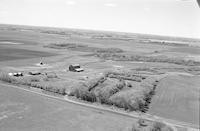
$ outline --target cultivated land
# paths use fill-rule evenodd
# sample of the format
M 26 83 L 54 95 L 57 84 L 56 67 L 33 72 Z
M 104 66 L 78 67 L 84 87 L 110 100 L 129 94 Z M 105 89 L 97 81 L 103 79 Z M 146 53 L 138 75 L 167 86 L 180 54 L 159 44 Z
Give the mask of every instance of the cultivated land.
M 0 79 L 5 82 L 9 82 L 18 86 L 32 87 L 60 94 L 61 96 L 66 95 L 72 100 L 84 103 L 93 104 L 100 106 L 112 107 L 116 110 L 133 112 L 134 113 L 150 114 L 153 118 L 158 116 L 164 121 L 169 119 L 178 121 L 190 127 L 198 128 L 199 124 L 200 74 L 200 40 L 196 39 L 166 37 L 147 35 L 122 33 L 90 31 L 86 30 L 62 29 L 38 27 L 32 27 L 8 25 L 0 25 Z M 130 127 L 136 120 L 118 116 L 110 113 L 103 115 L 100 121 L 94 120 L 96 115 L 92 109 L 88 109 L 70 104 L 53 100 L 46 99 L 45 97 L 38 98 L 30 93 L 19 91 L 19 95 L 15 89 L 0 87 L 1 93 L 1 102 L 5 108 L 0 113 L 4 113 L 6 109 L 11 110 L 14 101 L 14 110 L 24 116 L 24 121 L 26 126 L 20 126 L 14 121 L 16 113 L 8 113 L 0 119 L 2 126 L 5 130 L 16 130 L 13 128 L 20 128 L 20 130 L 25 130 L 30 126 L 32 130 L 46 129 L 51 130 L 55 129 L 60 130 L 66 129 L 67 125 L 70 126 L 70 130 L 126 130 L 122 127 Z M 84 67 L 84 72 L 72 72 L 68 71 L 69 64 L 79 63 L 83 69 Z M 23 77 L 11 77 L 7 75 L 10 72 L 19 72 L 24 73 Z M 89 114 L 92 118 L 88 120 L 87 117 L 79 117 L 82 110 Z M 26 105 L 31 107 L 29 113 L 34 115 L 30 117 L 25 110 L 21 112 L 21 108 L 25 109 Z M 40 112 L 46 112 L 53 117 L 40 117 Z M 13 100 L 22 99 L 22 95 L 26 99 L 21 102 L 22 107 L 17 105 L 18 101 Z M 32 76 L 27 74 L 30 72 L 40 72 L 41 75 Z M 56 113 L 52 113 L 47 107 L 51 107 Z M 40 61 L 44 62 L 44 65 L 37 65 Z M 55 123 L 56 127 L 51 126 L 53 120 Z M 13 126 L 7 126 L 10 120 Z M 88 125 L 88 128 L 83 128 L 82 125 Z M 39 108 L 44 104 L 44 110 Z M 54 106 L 60 108 L 59 112 Z M 2 95 L 7 93 L 11 96 Z M 33 125 L 28 124 L 29 120 Z M 7 106 L 10 102 L 12 106 Z M 103 122 L 107 118 L 107 123 Z M 119 120 L 117 123 L 114 119 Z M 34 124 L 38 125 L 35 128 Z
M 6 86 L 1 85 L 0 92 L 0 130 L 5 131 L 28 131 L 26 130 L 33 131 L 43 130 L 54 131 L 64 131 L 62 130 L 76 131 L 80 130 L 85 131 L 91 130 L 100 131 L 104 130 L 105 131 L 114 131 L 112 130 L 120 131 L 120 129 L 125 129 L 126 127 L 130 127 L 132 123 L 137 120 L 127 117 L 100 111 L 93 109 L 72 104 L 57 100 L 56 100 L 28 92 L 24 92 L 24 91 Z
M 157 88 L 155 97 L 153 97 L 149 112 L 156 115 L 161 116 L 163 116 L 167 118 L 172 118 L 178 120 L 183 120 L 190 123 L 198 125 L 199 123 L 199 106 L 200 108 L 199 101 L 199 93 L 200 81 L 200 77 L 194 76 L 174 75 L 167 77 L 160 82 Z

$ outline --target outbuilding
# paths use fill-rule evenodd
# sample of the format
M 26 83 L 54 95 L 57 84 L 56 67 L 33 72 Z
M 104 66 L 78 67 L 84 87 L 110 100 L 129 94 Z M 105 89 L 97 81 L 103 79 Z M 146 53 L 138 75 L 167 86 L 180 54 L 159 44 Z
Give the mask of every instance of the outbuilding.
M 30 75 L 41 75 L 41 72 L 37 71 L 31 71 L 27 73 Z
M 74 64 L 69 66 L 69 71 L 77 72 L 81 72 L 85 70 L 79 66 L 81 65 L 77 64 Z

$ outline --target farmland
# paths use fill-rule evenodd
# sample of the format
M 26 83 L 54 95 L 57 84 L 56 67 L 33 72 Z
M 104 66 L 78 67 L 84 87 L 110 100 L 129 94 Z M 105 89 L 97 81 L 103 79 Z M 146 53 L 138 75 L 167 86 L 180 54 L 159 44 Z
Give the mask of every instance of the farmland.
M 200 40 L 196 39 L 169 37 L 137 34 L 106 32 L 84 30 L 21 26 L 7 25 L 0 25 L 0 80 L 7 83 L 27 88 L 31 87 L 37 90 L 43 90 L 56 93 L 61 96 L 66 95 L 71 99 L 78 102 L 103 106 L 126 112 L 132 112 L 138 114 L 148 114 L 153 118 L 159 116 L 164 122 L 165 119 L 174 120 L 185 123 L 195 128 L 199 127 L 199 95 L 200 55 L 200 47 L 198 47 Z M 11 106 L 5 106 L 5 108 L 11 110 L 12 106 L 17 105 L 16 103 L 25 103 L 15 107 L 17 111 L 22 110 L 19 114 L 24 115 L 24 121 L 17 123 L 14 121 L 16 113 L 12 113 L 14 118 L 2 118 L 1 126 L 2 130 L 15 130 L 14 128 L 25 130 L 30 126 L 32 130 L 48 129 L 51 130 L 61 130 L 66 129 L 68 125 L 70 130 L 113 130 L 118 129 L 123 130 L 123 127 L 130 126 L 136 119 L 127 118 L 108 113 L 104 115 L 105 112 L 98 114 L 95 110 L 66 103 L 48 99 L 44 97 L 38 98 L 30 93 L 23 92 L 8 88 L 0 87 L 1 99 L 2 106 L 7 105 L 11 102 Z M 67 69 L 72 64 L 80 64 L 84 71 L 82 72 L 72 72 Z M 11 72 L 22 72 L 24 76 L 18 77 L 7 75 Z M 80 114 L 82 113 L 91 116 L 88 120 Z M 39 75 L 30 75 L 30 72 L 39 72 Z M 45 115 L 42 119 L 40 115 L 46 112 L 51 116 Z M 56 127 L 51 126 L 53 120 L 55 123 Z M 25 112 L 26 106 L 31 108 Z M 25 122 L 27 127 L 22 126 Z M 44 108 L 40 108 L 44 103 Z M 43 65 L 38 64 L 42 61 Z M 84 128 L 83 125 L 89 125 Z M 70 115 L 75 113 L 75 116 Z M 80 123 L 80 126 L 75 126 Z M 10 94 L 7 96 L 3 94 Z M 109 121 L 106 123 L 102 121 Z M 10 124 L 14 126 L 7 126 Z
M 199 122 L 199 97 L 200 77 L 195 77 L 178 75 L 174 75 L 174 76 L 167 77 L 160 82 L 156 91 L 157 95 L 153 98 L 149 112 L 156 115 L 161 116 L 163 116 L 167 118 L 171 118 L 175 119 L 180 120 L 194 124 L 198 124 Z
M 1 86 L 0 91 L 0 130 L 5 131 L 7 130 L 12 131 L 24 131 L 31 130 L 29 131 L 42 130 L 55 130 L 60 131 L 67 130 L 74 131 L 81 130 L 85 131 L 92 130 L 103 131 L 101 130 L 110 131 L 124 129 L 124 127 L 130 126 L 135 120 L 133 119 L 104 112 L 72 104 L 48 98 L 20 90 L 11 88 L 8 86 Z
M 23 59 L 27 59 L 34 58 L 43 57 L 52 56 L 55 54 L 49 53 L 38 51 L 34 51 L 25 49 L 15 48 L 17 47 L 10 45 L 12 46 L 8 46 L 0 44 L 0 52 L 1 58 L 0 56 L 0 61 L 6 61 L 10 60 Z

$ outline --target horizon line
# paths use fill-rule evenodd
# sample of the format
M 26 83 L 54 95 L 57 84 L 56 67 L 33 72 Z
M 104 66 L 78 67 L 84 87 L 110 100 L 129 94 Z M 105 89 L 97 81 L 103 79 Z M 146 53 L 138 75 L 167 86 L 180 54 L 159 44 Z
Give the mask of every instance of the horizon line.
M 179 38 L 192 39 L 196 40 L 200 40 L 200 38 L 194 37 L 177 36 L 167 35 L 162 35 L 154 34 L 144 33 L 128 32 L 122 31 L 106 30 L 96 29 L 80 28 L 63 27 L 59 26 L 46 26 L 32 25 L 16 24 L 4 23 L 0 23 L 0 25 L 7 25 L 20 26 L 33 27 L 40 28 L 38 27 L 48 28 L 52 28 L 63 29 L 74 30 L 87 31 L 100 32 L 115 33 L 121 34 L 123 33 L 129 35 L 127 34 L 132 35 L 130 34 L 135 35 L 133 34 L 138 35 L 142 35 L 157 36 L 164 37 Z

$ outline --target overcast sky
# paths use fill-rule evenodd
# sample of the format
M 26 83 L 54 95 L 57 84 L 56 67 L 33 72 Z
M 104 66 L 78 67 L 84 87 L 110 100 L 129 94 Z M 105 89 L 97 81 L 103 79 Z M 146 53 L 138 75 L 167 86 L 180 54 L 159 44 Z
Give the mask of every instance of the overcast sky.
M 162 35 L 177 36 L 200 38 L 200 9 L 197 4 L 196 0 L 0 0 L 0 23 L 9 24 L 31 25 L 40 26 L 45 26 L 62 27 L 73 28 L 90 29 L 105 30 L 125 32 L 152 34 Z

